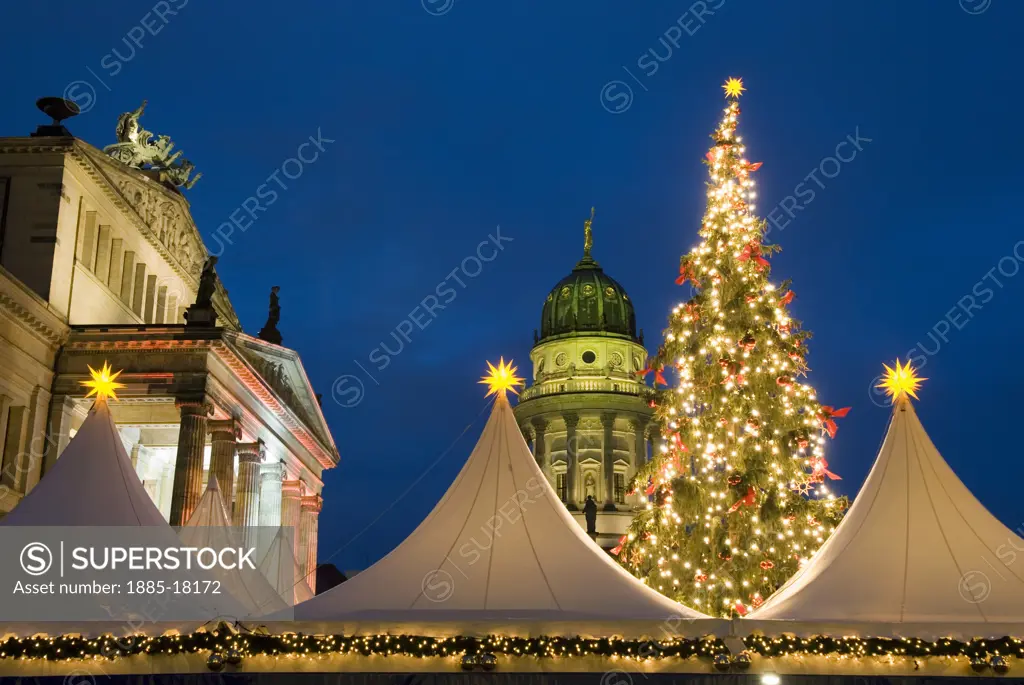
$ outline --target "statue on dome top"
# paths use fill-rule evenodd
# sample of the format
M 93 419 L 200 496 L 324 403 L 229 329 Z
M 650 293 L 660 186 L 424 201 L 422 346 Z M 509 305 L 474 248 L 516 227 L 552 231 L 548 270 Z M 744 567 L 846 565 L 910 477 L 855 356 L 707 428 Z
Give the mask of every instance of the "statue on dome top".
M 590 257 L 593 243 L 592 223 L 594 218 L 595 208 L 592 207 L 590 218 L 585 221 L 584 226 L 585 235 L 584 254 L 585 257 Z

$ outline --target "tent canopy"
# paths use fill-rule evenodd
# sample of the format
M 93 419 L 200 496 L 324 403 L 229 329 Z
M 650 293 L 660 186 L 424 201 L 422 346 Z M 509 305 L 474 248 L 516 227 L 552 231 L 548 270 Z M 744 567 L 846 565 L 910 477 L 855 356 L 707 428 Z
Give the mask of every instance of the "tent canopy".
M 1024 552 L 1024 541 L 993 517 L 957 477 L 930 440 L 906 395 L 897 400 L 885 440 L 875 463 L 851 508 L 833 535 L 809 562 L 745 621 L 815 622 L 818 630 L 803 629 L 795 632 L 828 632 L 819 624 L 892 624 L 888 631 L 863 625 L 860 631 L 926 637 L 959 634 L 970 636 L 1024 634 L 1024 563 L 1013 564 L 1018 552 Z
M 102 399 L 95 402 L 83 424 L 56 461 L 30 493 L 3 518 L 2 525 L 65 526 L 156 526 L 170 529 L 135 472 L 118 433 L 106 400 Z
M 515 633 L 569 630 L 576 634 L 590 630 L 624 633 L 625 626 L 643 624 L 643 632 L 692 635 L 711 632 L 725 621 L 716 621 L 664 597 L 625 571 L 583 532 L 550 487 L 523 438 L 506 397 L 499 393 L 481 438 L 448 492 L 413 533 L 381 561 L 335 588 L 295 607 L 296 621 L 360 623 L 364 627 L 420 629 L 428 625 L 441 632 L 504 629 Z
M 147 544 L 157 547 L 178 547 L 182 544 L 144 489 L 124 448 L 105 398 L 95 400 L 85 421 L 54 464 L 25 498 L 0 523 L 4 527 L 146 527 Z M 188 633 L 216 616 L 231 621 L 249 613 L 232 597 L 223 593 L 218 595 L 176 595 L 164 597 L 159 611 L 154 611 L 145 595 L 118 595 L 116 601 L 98 595 L 96 601 L 110 618 L 102 620 L 4 622 L 7 633 L 21 634 L 46 633 L 50 634 L 81 633 L 85 635 L 146 633 L 157 634 L 172 629 Z M 208 578 L 201 570 L 187 577 L 193 580 Z
M 260 551 L 258 529 L 243 530 L 232 526 L 231 519 L 215 475 L 211 474 L 205 491 L 185 526 L 178 533 L 183 545 L 189 547 L 218 549 L 254 546 Z M 274 587 L 258 568 L 252 569 L 247 568 L 213 569 L 208 573 L 215 579 L 221 581 L 225 589 L 243 605 L 249 617 L 257 617 L 287 609 L 292 603 Z

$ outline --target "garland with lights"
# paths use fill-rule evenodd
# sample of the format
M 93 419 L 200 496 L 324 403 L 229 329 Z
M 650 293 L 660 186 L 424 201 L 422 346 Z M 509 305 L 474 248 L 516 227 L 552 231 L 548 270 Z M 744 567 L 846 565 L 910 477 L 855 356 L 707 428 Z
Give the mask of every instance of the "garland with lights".
M 229 655 L 228 662 L 250 656 L 314 657 L 332 655 L 439 657 L 493 654 L 547 658 L 567 658 L 587 656 L 630 658 L 712 658 L 729 652 L 723 642 L 717 639 L 627 640 L 614 638 L 550 637 L 527 638 L 491 636 L 483 638 L 469 637 L 436 637 L 409 635 L 381 635 L 367 636 L 237 633 L 224 626 L 213 631 L 179 635 L 117 637 L 112 635 L 95 638 L 72 636 L 10 638 L 0 643 L 0 659 L 42 659 L 56 661 L 75 659 L 115 659 L 138 655 L 172 655 L 205 652 Z
M 437 657 L 463 657 L 463 665 L 493 666 L 496 655 L 543 658 L 569 658 L 590 656 L 642 660 L 675 658 L 711 661 L 718 670 L 749 668 L 752 653 L 767 658 L 798 656 L 931 658 L 935 657 L 968 658 L 975 671 L 990 666 L 997 671 L 1007 668 L 1006 658 L 1024 659 L 1024 641 L 1012 637 L 964 642 L 947 638 L 931 641 L 909 638 L 866 638 L 817 636 L 812 638 L 751 636 L 743 640 L 747 651 L 731 656 L 723 641 L 717 639 L 627 640 L 614 638 L 548 637 L 527 638 L 490 636 L 485 638 L 402 635 L 365 636 L 238 633 L 224 625 L 216 630 L 185 635 L 143 636 L 85 638 L 80 636 L 9 638 L 0 643 L 0 660 L 112 660 L 139 655 L 159 656 L 209 652 L 209 665 L 214 671 L 252 656 L 316 658 L 335 655 Z
M 615 552 L 625 568 L 667 596 L 710 615 L 741 616 L 758 607 L 814 553 L 835 529 L 848 503 L 829 492 L 828 482 L 839 479 L 825 460 L 825 444 L 849 409 L 820 404 L 813 388 L 799 379 L 808 372 L 806 340 L 811 336 L 786 311 L 795 296 L 786 282 L 777 288 L 769 279 L 769 257 L 781 248 L 764 243 L 767 224 L 754 214 L 754 174 L 762 164 L 748 162 L 737 128 L 742 81 L 731 77 L 724 87 L 730 100 L 706 157 L 710 175 L 700 243 L 681 258 L 678 285 L 691 284 L 693 296 L 673 309 L 662 345 L 643 374 L 653 373 L 655 414 L 664 440 L 659 453 L 639 470 L 631 486 L 649 496 L 647 506 L 638 512 Z M 676 376 L 674 386 L 670 387 L 669 370 Z

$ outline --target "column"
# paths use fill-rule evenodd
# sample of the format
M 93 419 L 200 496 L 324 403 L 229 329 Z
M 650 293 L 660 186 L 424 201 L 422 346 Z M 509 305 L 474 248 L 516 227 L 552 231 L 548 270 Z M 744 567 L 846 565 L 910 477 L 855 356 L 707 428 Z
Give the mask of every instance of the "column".
M 20 406 L 13 406 L 8 409 L 8 419 L 6 425 L 6 432 L 3 451 L 0 461 L 4 467 L 0 471 L 0 485 L 9 488 L 15 489 L 19 466 L 18 462 L 24 451 L 24 446 L 27 438 L 29 413 L 28 407 Z
M 602 456 L 603 462 L 605 486 L 605 503 L 603 507 L 605 511 L 613 511 L 617 509 L 614 496 L 614 438 L 613 431 L 616 415 L 612 413 L 601 413 L 601 419 L 603 430 L 603 452 Z
M 568 509 L 574 511 L 578 510 L 576 486 L 576 474 L 578 459 L 578 442 L 576 431 L 579 421 L 579 417 L 576 413 L 567 412 L 562 415 L 566 426 L 566 480 L 567 500 L 566 504 Z
M 237 444 L 238 462 L 238 480 L 236 491 L 235 505 L 233 511 L 233 526 L 238 527 L 253 527 L 259 525 L 260 497 L 260 491 L 261 481 L 260 468 L 265 452 L 264 444 L 261 439 L 254 442 Z
M 123 240 L 119 238 L 115 238 L 111 240 L 111 246 L 108 272 L 106 276 L 106 281 L 108 286 L 116 295 L 120 295 L 122 284 L 123 254 Z
M 630 421 L 635 441 L 633 460 L 633 468 L 634 472 L 640 468 L 646 461 L 646 429 L 647 423 L 637 418 L 635 418 Z
M 299 530 L 302 484 L 300 480 L 283 480 L 281 491 L 281 527 L 292 528 L 293 552 L 297 561 L 301 564 L 302 559 L 299 555 Z
M 210 473 L 216 477 L 221 492 L 229 514 L 232 510 L 235 456 L 237 441 L 241 436 L 241 431 L 238 423 L 234 418 L 223 420 L 208 420 L 207 426 L 211 436 L 211 452 Z
M 86 211 L 85 224 L 83 234 L 83 243 L 81 253 L 81 260 L 85 267 L 91 271 L 94 269 L 95 262 L 96 242 L 96 223 L 97 213 L 94 211 Z
M 282 482 L 284 474 L 282 461 L 272 463 L 262 464 L 260 471 L 261 480 L 259 506 L 260 504 L 259 519 L 259 527 L 277 527 L 282 525 Z
M 0 456 L 1 458 L 4 451 L 4 446 L 6 442 L 6 433 L 5 428 L 8 424 L 9 413 L 13 399 L 4 395 L 0 395 Z
M 157 287 L 157 276 L 151 273 L 147 278 L 146 294 L 145 298 L 143 319 L 147 323 L 154 323 L 155 299 Z
M 190 400 L 186 401 L 178 400 L 176 404 L 181 412 L 169 523 L 173 526 L 185 525 L 201 496 L 204 450 L 206 441 L 208 416 L 212 411 L 212 405 L 204 401 Z
M 120 297 L 126 306 L 131 306 L 132 300 L 132 287 L 134 275 L 135 257 L 135 251 L 127 250 L 123 252 L 121 275 L 120 276 Z
M 99 225 L 98 230 L 98 240 L 94 272 L 101 281 L 106 285 L 108 279 L 110 267 L 111 249 L 110 250 L 111 233 L 109 225 Z
M 58 396 L 53 399 L 50 408 L 44 460 L 41 475 L 51 468 L 70 440 L 70 434 L 71 422 L 74 410 L 74 403 L 71 397 L 65 396 Z
M 134 282 L 132 290 L 132 300 L 131 307 L 136 316 L 143 317 L 143 298 L 145 293 L 146 279 L 146 265 L 143 263 L 137 263 L 135 267 Z
M 551 465 L 546 443 L 546 430 L 548 422 L 540 418 L 534 418 L 531 422 L 535 433 L 534 446 L 534 456 L 539 466 L 547 479 L 551 482 Z
M 322 506 L 322 497 L 317 494 L 301 497 L 300 520 L 300 547 L 303 555 L 299 557 L 300 571 L 303 578 L 315 595 L 318 536 L 318 519 Z
M 164 324 L 166 320 L 167 286 L 159 286 L 157 290 L 156 305 L 154 323 L 160 324 Z
M 661 438 L 661 434 L 660 427 L 654 422 L 649 428 L 649 438 L 651 446 L 651 459 L 654 459 L 660 456 Z

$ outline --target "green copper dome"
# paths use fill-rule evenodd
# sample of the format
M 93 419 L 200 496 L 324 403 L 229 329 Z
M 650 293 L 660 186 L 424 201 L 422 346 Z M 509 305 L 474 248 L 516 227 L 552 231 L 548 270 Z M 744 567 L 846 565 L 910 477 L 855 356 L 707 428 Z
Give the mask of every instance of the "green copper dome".
M 586 237 L 584 255 L 570 274 L 557 283 L 547 297 L 543 307 L 540 334 L 534 342 L 538 343 L 548 338 L 607 334 L 624 337 L 638 342 L 634 308 L 631 300 L 621 285 L 605 273 L 590 254 L 592 243 L 591 219 L 585 223 Z

